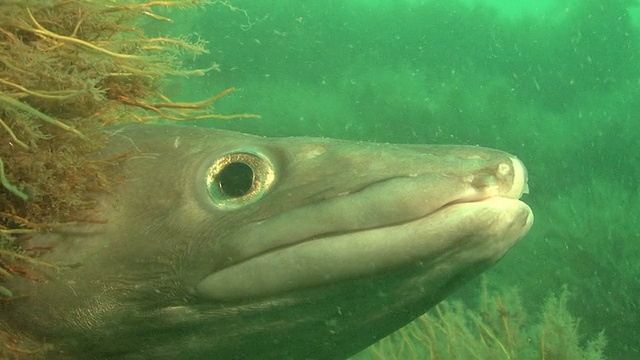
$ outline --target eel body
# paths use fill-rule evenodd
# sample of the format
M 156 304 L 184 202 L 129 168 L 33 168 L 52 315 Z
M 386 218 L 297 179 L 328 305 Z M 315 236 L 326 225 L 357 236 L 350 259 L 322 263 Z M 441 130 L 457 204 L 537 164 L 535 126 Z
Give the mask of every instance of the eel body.
M 78 224 L 30 238 L 24 246 L 46 246 L 55 249 L 42 258 L 51 263 L 75 265 L 54 273 L 46 284 L 17 279 L 7 285 L 21 295 L 3 305 L 2 316 L 11 328 L 53 346 L 46 359 L 188 359 L 255 360 L 346 359 L 424 313 L 455 289 L 494 264 L 529 230 L 533 220 L 531 209 L 519 199 L 526 190 L 527 171 L 516 157 L 497 150 L 468 146 L 393 145 L 310 138 L 266 138 L 211 129 L 147 125 L 114 129 L 106 155 L 130 152 L 118 171 L 124 180 L 111 193 L 95 194 L 98 205 L 95 217 L 107 220 L 104 224 Z

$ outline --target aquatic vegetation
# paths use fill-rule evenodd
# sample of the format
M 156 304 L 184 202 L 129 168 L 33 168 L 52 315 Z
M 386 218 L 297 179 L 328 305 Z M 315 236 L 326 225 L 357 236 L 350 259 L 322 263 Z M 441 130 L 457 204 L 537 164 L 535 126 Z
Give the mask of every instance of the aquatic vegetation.
M 24 358 L 35 359 L 42 359 L 43 357 L 41 353 L 51 348 L 49 344 L 41 344 L 31 340 L 23 335 L 4 328 L 3 324 L 0 324 L 0 343 L 3 347 L 0 347 L 0 359 L 20 359 Z
M 96 153 L 106 141 L 101 124 L 136 119 L 124 99 L 133 99 L 139 103 L 154 95 L 161 85 L 163 75 L 179 73 L 179 52 L 204 53 L 203 41 L 190 42 L 178 39 L 147 38 L 134 22 L 146 14 L 154 19 L 150 3 L 112 2 L 108 3 L 88 0 L 58 1 L 25 0 L 18 2 L 3 2 L 0 7 L 0 126 L 10 139 L 0 145 L 0 157 L 3 161 L 3 180 L 0 194 L 6 199 L 0 206 L 2 231 L 5 236 L 10 229 L 33 227 L 19 219 L 28 219 L 32 223 L 54 223 L 86 217 L 80 214 L 92 205 L 83 195 L 84 191 L 91 188 L 108 188 L 108 182 L 102 174 L 108 162 L 88 161 L 87 155 Z M 164 1 L 163 6 L 183 6 L 184 2 Z
M 604 327 L 609 338 L 608 354 L 615 358 L 635 358 L 640 351 L 637 344 L 638 328 L 636 317 L 640 303 L 640 264 L 637 260 L 637 251 L 640 234 L 637 227 L 640 216 L 640 188 L 635 184 L 623 184 L 618 181 L 604 180 L 600 177 L 594 177 L 589 181 L 575 185 L 548 202 L 545 217 L 550 220 L 539 224 L 546 240 L 544 251 L 540 253 L 546 264 L 561 263 L 562 267 L 541 266 L 537 275 L 545 280 L 545 287 L 567 282 L 575 296 L 571 307 L 581 314 L 588 314 L 581 323 L 581 328 L 587 331 L 595 331 Z
M 559 296 L 552 296 L 547 299 L 539 316 L 534 319 L 529 318 L 523 306 L 518 292 L 514 290 L 497 292 L 488 291 L 485 281 L 477 309 L 471 309 L 459 300 L 446 300 L 431 311 L 400 330 L 388 336 L 364 351 L 351 358 L 351 360 L 380 359 L 450 359 L 513 359 L 524 360 L 528 359 L 597 360 L 604 359 L 603 351 L 606 343 L 603 331 L 585 344 L 579 333 L 579 321 L 571 315 L 567 308 L 567 301 L 570 295 L 565 286 Z

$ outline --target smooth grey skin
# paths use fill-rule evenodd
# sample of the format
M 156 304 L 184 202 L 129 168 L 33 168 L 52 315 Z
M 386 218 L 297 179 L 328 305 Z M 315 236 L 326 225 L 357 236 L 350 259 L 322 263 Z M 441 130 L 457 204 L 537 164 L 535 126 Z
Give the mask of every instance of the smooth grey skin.
M 56 250 L 44 256 L 43 260 L 77 265 L 51 275 L 53 279 L 45 284 L 18 280 L 7 285 L 16 293 L 23 295 L 5 303 L 2 315 L 12 328 L 54 345 L 46 359 L 293 359 L 345 359 L 420 316 L 454 290 L 495 263 L 528 231 L 534 219 L 530 208 L 518 199 L 526 189 L 526 172 L 519 160 L 500 151 L 470 146 L 392 145 L 309 138 L 266 138 L 203 128 L 139 125 L 114 129 L 106 156 L 130 150 L 131 154 L 118 171 L 126 178 L 111 194 L 95 194 L 100 206 L 92 217 L 107 220 L 106 224 L 80 224 L 30 239 L 26 246 L 54 246 Z M 224 194 L 245 181 L 245 186 L 231 196 Z

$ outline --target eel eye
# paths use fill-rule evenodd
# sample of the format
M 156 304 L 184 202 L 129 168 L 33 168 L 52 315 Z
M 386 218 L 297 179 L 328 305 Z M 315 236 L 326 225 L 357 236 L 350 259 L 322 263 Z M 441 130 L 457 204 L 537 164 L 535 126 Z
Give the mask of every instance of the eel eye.
M 216 160 L 209 168 L 206 174 L 206 184 L 210 198 L 218 207 L 228 209 L 235 209 L 252 203 L 261 198 L 272 184 L 275 178 L 275 173 L 273 165 L 263 156 L 256 153 L 245 151 L 240 151 L 226 154 Z

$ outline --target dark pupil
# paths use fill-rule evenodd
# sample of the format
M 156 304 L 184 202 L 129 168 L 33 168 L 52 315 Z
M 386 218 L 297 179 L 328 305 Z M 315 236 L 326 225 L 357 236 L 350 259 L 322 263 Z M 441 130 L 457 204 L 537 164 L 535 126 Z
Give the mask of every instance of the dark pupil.
M 246 194 L 251 190 L 253 183 L 253 170 L 249 165 L 239 162 L 229 164 L 222 169 L 218 175 L 218 182 L 220 190 L 226 195 L 233 198 L 242 196 Z

